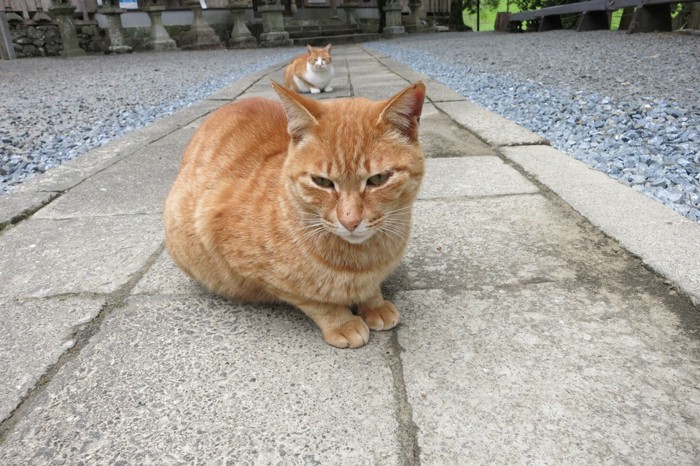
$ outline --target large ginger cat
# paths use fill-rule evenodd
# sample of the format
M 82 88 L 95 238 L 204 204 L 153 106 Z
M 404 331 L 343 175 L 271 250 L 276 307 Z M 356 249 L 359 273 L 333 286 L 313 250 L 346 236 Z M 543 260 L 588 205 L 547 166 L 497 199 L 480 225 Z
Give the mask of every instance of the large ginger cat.
M 290 64 L 286 67 L 284 75 L 285 85 L 291 89 L 303 93 L 312 93 L 329 92 L 333 91 L 330 82 L 334 75 L 334 71 L 330 52 L 331 48 L 331 44 L 321 48 L 317 48 L 307 45 L 307 52 L 294 58 Z
M 410 231 L 412 206 L 424 173 L 424 158 L 417 136 L 425 92 L 424 83 L 416 82 L 388 100 L 375 102 L 362 98 L 316 101 L 273 83 L 283 103 L 261 98 L 246 99 L 226 105 L 212 114 L 197 131 L 185 152 L 179 174 L 165 204 L 166 245 L 174 261 L 187 273 L 221 296 L 253 302 L 286 302 L 298 307 L 318 325 L 327 343 L 337 347 L 359 347 L 368 342 L 369 330 L 388 330 L 397 325 L 400 316 L 393 304 L 383 299 L 379 286 L 398 264 L 404 254 Z

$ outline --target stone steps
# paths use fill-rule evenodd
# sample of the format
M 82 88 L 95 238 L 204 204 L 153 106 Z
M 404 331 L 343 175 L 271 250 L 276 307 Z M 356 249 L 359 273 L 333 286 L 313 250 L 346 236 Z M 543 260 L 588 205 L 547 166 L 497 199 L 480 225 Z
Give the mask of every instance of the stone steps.
M 341 44 L 357 43 L 371 41 L 379 39 L 379 33 L 367 33 L 357 32 L 349 34 L 327 34 L 326 31 L 320 31 L 323 33 L 319 35 L 310 35 L 302 37 L 292 37 L 290 32 L 290 37 L 295 45 L 302 45 L 323 46 L 329 43 L 336 45 Z
M 285 29 L 289 34 L 289 36 L 295 45 L 305 45 L 322 46 L 329 43 L 336 44 L 342 44 L 364 42 L 378 39 L 378 33 L 368 33 L 364 32 L 356 25 L 350 25 L 337 19 L 309 20 L 285 19 Z

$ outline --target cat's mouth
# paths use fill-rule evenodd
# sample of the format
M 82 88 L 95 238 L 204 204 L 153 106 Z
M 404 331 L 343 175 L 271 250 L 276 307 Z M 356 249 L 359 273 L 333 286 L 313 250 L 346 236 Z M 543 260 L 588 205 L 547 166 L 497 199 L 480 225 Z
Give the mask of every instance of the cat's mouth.
M 352 244 L 360 244 L 364 242 L 374 235 L 374 231 L 370 230 L 364 230 L 360 232 L 356 231 L 347 231 L 349 230 L 341 231 L 343 230 L 335 232 L 337 236 Z

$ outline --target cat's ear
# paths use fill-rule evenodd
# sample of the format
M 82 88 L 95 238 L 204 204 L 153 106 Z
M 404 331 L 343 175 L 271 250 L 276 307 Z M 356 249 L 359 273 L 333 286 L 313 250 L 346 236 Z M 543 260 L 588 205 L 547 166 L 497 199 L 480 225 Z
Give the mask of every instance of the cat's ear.
M 379 117 L 379 122 L 388 124 L 398 130 L 411 141 L 414 142 L 418 140 L 418 129 L 426 91 L 426 87 L 422 81 L 419 81 L 406 88 L 388 100 Z
M 328 44 L 324 47 L 325 51 L 330 52 L 332 45 L 332 44 L 328 43 L 330 44 Z
M 313 51 L 313 48 L 311 44 L 307 44 L 306 49 L 307 47 L 307 52 L 310 53 Z
M 317 117 L 321 114 L 321 104 L 315 100 L 303 96 L 285 87 L 274 81 L 272 81 L 273 88 L 277 93 L 283 103 L 288 122 L 288 133 L 296 143 L 301 140 L 306 133 L 318 125 Z

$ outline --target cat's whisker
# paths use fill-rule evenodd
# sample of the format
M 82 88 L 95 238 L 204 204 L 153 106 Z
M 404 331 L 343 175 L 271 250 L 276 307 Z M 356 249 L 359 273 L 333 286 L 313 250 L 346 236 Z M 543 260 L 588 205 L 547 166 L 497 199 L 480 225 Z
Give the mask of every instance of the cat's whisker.
M 395 214 L 400 212 L 403 213 L 406 211 L 410 211 L 413 207 L 414 206 L 407 206 L 401 208 L 390 211 L 385 212 L 385 215 L 389 216 L 390 215 Z
M 388 224 L 384 223 L 376 230 L 380 233 L 385 233 L 396 236 L 401 239 L 404 239 L 408 238 L 408 230 L 396 228 L 395 226 Z
M 409 222 L 398 219 L 385 219 L 382 223 L 382 225 L 385 225 L 396 228 L 405 229 L 410 225 Z
M 320 217 L 316 214 L 301 212 L 302 213 L 293 214 L 293 218 L 294 218 L 301 221 L 305 223 L 309 222 L 311 220 L 320 220 Z
M 380 233 L 382 233 L 388 236 L 397 238 L 401 240 L 404 240 L 407 236 L 401 233 L 396 232 L 392 230 L 381 230 Z
M 324 223 L 318 220 L 315 221 L 306 223 L 305 223 L 302 228 L 304 229 L 316 227 L 320 226 L 324 226 Z
M 326 227 L 322 224 L 316 224 L 316 225 L 305 228 L 306 231 L 298 238 L 303 239 L 310 239 L 316 237 L 320 237 L 327 233 L 329 233 Z

